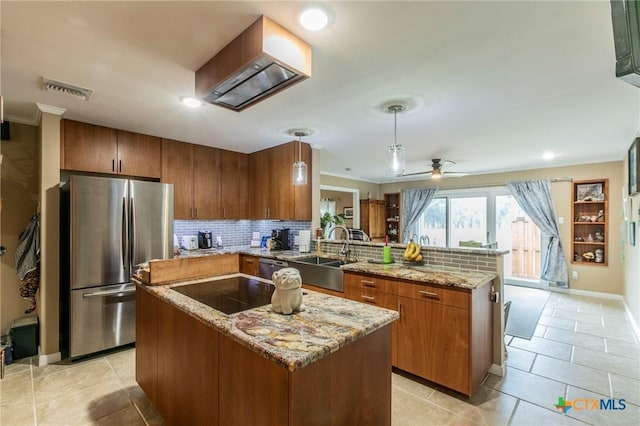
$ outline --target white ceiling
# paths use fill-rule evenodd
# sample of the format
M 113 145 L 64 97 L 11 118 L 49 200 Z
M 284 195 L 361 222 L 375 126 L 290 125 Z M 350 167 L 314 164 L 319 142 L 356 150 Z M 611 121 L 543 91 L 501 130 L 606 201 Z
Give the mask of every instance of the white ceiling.
M 331 12 L 331 25 L 321 33 L 302 30 L 296 19 L 305 2 L 203 2 L 15 2 L 1 1 L 1 87 L 7 119 L 34 123 L 37 119 L 36 102 L 66 109 L 65 118 L 248 153 L 291 140 L 287 130 L 308 127 L 315 133 L 304 140 L 321 149 L 321 172 L 382 183 L 397 179 L 384 175 L 384 150 L 393 140 L 393 115 L 383 112 L 382 105 L 392 100 L 406 100 L 410 111 L 397 115 L 398 140 L 407 150 L 407 174 L 427 169 L 432 157 L 456 161 L 451 171 L 482 173 L 621 160 L 640 129 L 640 89 L 616 79 L 609 1 L 573 2 L 393 2 L 318 2 Z M 194 111 L 179 103 L 178 97 L 194 93 L 194 71 L 262 14 L 286 27 L 313 46 L 313 77 L 239 113 L 209 105 Z M 41 89 L 42 76 L 94 89 L 96 93 L 87 101 Z M 541 159 L 544 150 L 555 151 L 559 156 L 549 163 Z

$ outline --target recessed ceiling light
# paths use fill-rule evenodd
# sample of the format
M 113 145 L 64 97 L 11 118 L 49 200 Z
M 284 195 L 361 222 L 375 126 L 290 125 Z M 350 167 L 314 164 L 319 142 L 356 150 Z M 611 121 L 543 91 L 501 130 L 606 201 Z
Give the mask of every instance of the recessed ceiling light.
M 180 96 L 180 101 L 184 104 L 192 108 L 196 108 L 202 106 L 202 102 L 201 100 L 194 97 L 190 97 L 182 96 L 181 98 Z
M 551 160 L 555 158 L 556 156 L 556 154 L 552 152 L 548 151 L 544 153 L 543 154 L 543 159 L 546 160 Z
M 328 23 L 328 16 L 323 10 L 316 8 L 307 9 L 300 14 L 299 20 L 302 26 L 306 29 L 312 31 L 317 31 L 322 29 L 326 27 Z

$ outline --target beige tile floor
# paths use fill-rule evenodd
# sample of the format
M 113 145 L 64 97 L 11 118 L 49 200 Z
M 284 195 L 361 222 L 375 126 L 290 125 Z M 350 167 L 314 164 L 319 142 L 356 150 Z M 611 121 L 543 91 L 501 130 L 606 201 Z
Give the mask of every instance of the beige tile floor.
M 622 302 L 554 293 L 549 298 L 532 339 L 528 340 L 507 336 L 505 340 L 508 346 L 507 373 L 505 377 L 489 375 L 479 392 L 470 400 L 406 374 L 393 373 L 392 425 L 586 425 L 640 425 L 640 346 L 626 317 Z M 27 358 L 8 366 L 5 378 L 0 381 L 0 425 L 149 425 L 164 424 L 162 419 L 136 383 L 134 367 L 135 349 L 128 349 L 70 365 L 64 363 L 42 367 L 32 366 Z M 626 410 L 583 410 L 571 409 L 564 416 L 553 406 L 561 395 L 565 400 L 625 398 Z

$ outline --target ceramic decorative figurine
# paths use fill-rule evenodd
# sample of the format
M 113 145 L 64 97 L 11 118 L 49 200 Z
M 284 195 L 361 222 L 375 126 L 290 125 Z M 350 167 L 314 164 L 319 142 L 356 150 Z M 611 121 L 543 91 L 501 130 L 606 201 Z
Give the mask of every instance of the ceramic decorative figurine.
M 302 291 L 302 280 L 299 271 L 294 268 L 284 268 L 272 273 L 272 279 L 276 288 L 271 298 L 272 310 L 275 312 L 287 315 L 304 310 Z
M 599 248 L 595 250 L 595 262 L 598 263 L 603 263 L 604 261 L 604 250 L 600 248 Z

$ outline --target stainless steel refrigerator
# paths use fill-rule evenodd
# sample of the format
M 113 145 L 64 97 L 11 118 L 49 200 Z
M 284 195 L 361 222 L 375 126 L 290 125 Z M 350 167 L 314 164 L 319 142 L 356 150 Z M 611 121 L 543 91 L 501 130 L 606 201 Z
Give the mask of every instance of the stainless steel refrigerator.
M 173 258 L 173 185 L 154 182 L 87 176 L 71 176 L 68 182 L 61 187 L 61 341 L 64 354 L 73 358 L 135 342 L 135 285 L 131 283 L 131 276 L 139 265 L 154 259 Z

